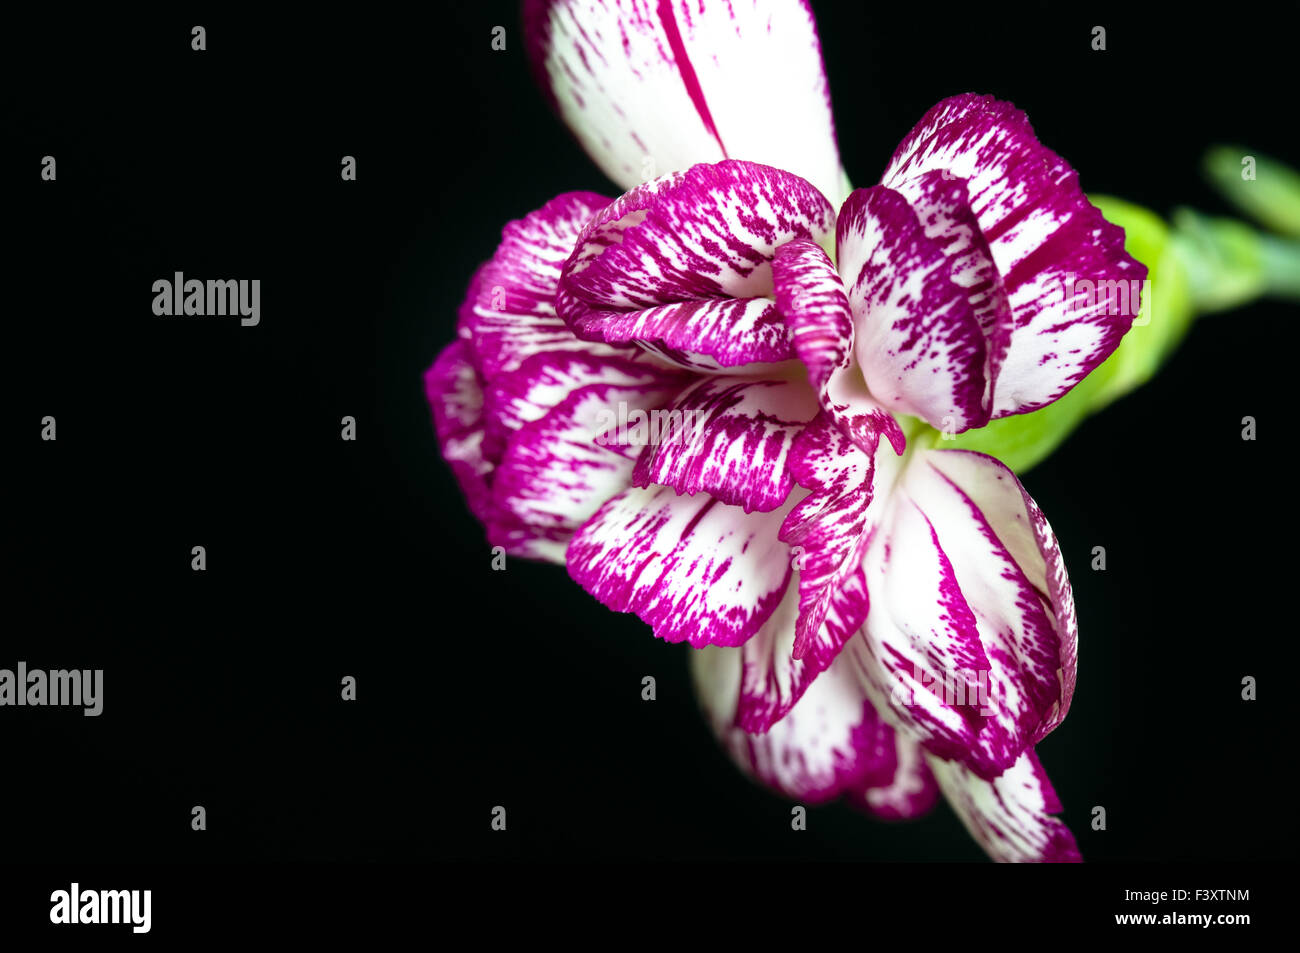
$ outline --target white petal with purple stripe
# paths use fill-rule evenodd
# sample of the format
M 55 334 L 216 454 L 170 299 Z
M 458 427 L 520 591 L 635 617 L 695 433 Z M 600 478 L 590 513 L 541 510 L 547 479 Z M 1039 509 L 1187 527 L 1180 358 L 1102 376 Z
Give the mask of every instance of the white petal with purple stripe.
M 673 390 L 653 387 L 629 388 L 606 384 L 593 384 L 577 389 L 541 418 L 525 424 L 509 437 L 492 486 L 494 520 L 501 525 L 501 545 L 511 538 L 510 531 L 520 525 L 532 528 L 540 538 L 562 542 L 612 496 L 628 487 L 637 451 L 601 439 L 603 427 L 618 409 L 652 410 L 672 398 Z M 489 541 L 498 543 L 493 524 L 489 525 Z
M 780 602 L 791 574 L 789 550 L 776 536 L 789 504 L 769 513 L 746 513 L 706 495 L 682 496 L 669 487 L 632 488 L 611 499 L 575 534 L 566 556 L 570 576 L 606 606 L 619 612 L 634 612 L 653 628 L 656 636 L 670 642 L 688 641 L 693 645 L 740 645 L 756 633 Z
M 1063 807 L 1032 747 L 1002 774 L 991 780 L 978 777 L 961 764 L 930 757 L 930 768 L 945 797 L 972 836 L 994 861 L 1021 863 L 1039 862 L 1060 863 L 1079 862 L 1081 858 L 1075 839 L 1067 826 L 1055 816 Z
M 706 377 L 682 393 L 678 401 L 651 420 L 653 442 L 640 453 L 633 478 L 633 486 L 666 485 L 685 495 L 706 492 L 723 502 L 750 511 L 770 511 L 785 503 L 793 482 L 788 456 L 797 435 L 818 409 L 811 395 L 801 382 L 745 380 L 728 377 Z
M 886 524 L 867 552 L 866 565 L 872 607 L 861 639 L 850 643 L 878 704 L 887 699 L 893 716 L 938 756 L 961 761 L 981 777 L 994 778 L 1054 728 L 1067 712 L 1074 684 L 1077 653 L 1073 602 L 1056 542 L 1040 512 L 1009 470 L 993 459 L 973 452 L 928 450 L 912 455 L 894 491 Z
M 700 702 L 715 733 L 738 767 L 746 774 L 783 795 L 807 803 L 821 803 L 843 795 L 881 817 L 896 819 L 918 816 L 934 804 L 937 788 L 914 743 L 896 735 L 866 698 L 860 680 L 849 666 L 836 664 L 815 679 L 791 710 L 764 732 L 749 732 L 737 723 L 737 700 L 744 697 L 741 655 L 750 656 L 750 647 L 761 635 L 740 648 L 710 647 L 691 653 L 692 672 Z M 794 605 L 788 599 L 776 613 L 792 619 Z
M 940 430 L 956 433 L 987 422 L 985 365 L 987 349 L 978 318 L 965 288 L 956 281 L 957 261 L 945 254 L 944 245 L 928 236 L 916 213 L 900 193 L 877 186 L 854 191 L 840 212 L 837 237 L 838 263 L 854 318 L 856 356 L 872 396 L 891 411 L 921 417 Z
M 789 170 L 808 179 L 837 204 L 848 193 L 836 146 L 828 92 L 814 19 L 806 3 L 794 0 L 530 0 L 525 5 L 525 24 L 532 66 L 559 113 L 603 171 L 625 190 L 654 176 L 728 158 L 760 162 Z

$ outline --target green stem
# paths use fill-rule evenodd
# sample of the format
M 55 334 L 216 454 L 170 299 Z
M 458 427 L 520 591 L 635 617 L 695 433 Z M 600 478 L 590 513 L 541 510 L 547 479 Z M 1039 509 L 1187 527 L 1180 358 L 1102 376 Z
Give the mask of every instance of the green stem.
M 1300 301 L 1300 239 L 1291 239 L 1268 235 L 1262 235 L 1261 240 L 1261 260 L 1268 294 L 1293 301 Z
M 1234 219 L 1212 218 L 1185 208 L 1174 213 L 1171 246 L 1185 269 L 1194 312 L 1198 315 L 1234 309 L 1265 295 L 1300 301 L 1300 240 L 1265 234 L 1248 224 Z

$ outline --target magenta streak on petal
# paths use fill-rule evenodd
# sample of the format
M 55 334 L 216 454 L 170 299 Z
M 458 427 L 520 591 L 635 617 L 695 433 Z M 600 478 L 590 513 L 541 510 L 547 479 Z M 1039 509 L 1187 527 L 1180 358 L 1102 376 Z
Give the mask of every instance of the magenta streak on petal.
M 824 411 L 797 438 L 790 458 L 796 483 L 812 492 L 794 507 L 781 528 L 781 539 L 800 548 L 799 611 L 791 657 L 806 661 L 813 674 L 826 668 L 868 617 L 869 599 L 862 559 L 871 541 L 881 502 L 874 502 L 876 463 L 836 427 Z M 889 448 L 880 450 L 886 471 L 893 468 Z
M 1013 670 L 1005 672 L 1005 677 L 1015 677 L 1034 707 L 1020 713 L 1021 728 L 1030 734 L 1029 744 L 1037 743 L 1055 725 L 1050 720 L 1062 702 L 1063 689 L 1056 670 L 1060 664 L 1060 639 L 1054 624 L 1037 593 L 976 502 L 950 477 L 931 463 L 930 468 L 958 497 L 971 521 L 991 549 L 983 558 L 989 570 L 996 570 L 1001 581 L 1016 591 L 1014 603 L 1024 632 L 1017 633 L 1013 628 L 999 633 L 1006 640 L 1012 653 L 999 652 L 1001 666 Z M 999 568 L 992 557 L 1004 563 Z
M 982 779 L 959 763 L 934 759 L 930 762 L 936 779 L 955 812 L 972 835 L 993 860 L 1000 862 L 1029 862 L 1070 863 L 1082 861 L 1077 843 L 1066 825 L 1054 815 L 1061 811 L 1061 805 L 1032 747 L 1004 772 L 994 778 Z
M 671 48 L 683 83 L 708 133 L 713 136 L 722 150 L 724 157 L 730 157 L 716 128 L 697 76 L 684 45 L 673 11 L 671 0 L 658 0 L 658 15 Z
M 690 641 L 692 645 L 740 645 L 759 630 L 784 596 L 792 570 L 787 549 L 776 536 L 786 510 L 748 514 L 706 496 L 684 497 L 667 487 L 633 488 L 613 498 L 579 529 L 566 551 L 570 576 L 610 609 L 635 613 L 668 642 Z
M 1147 269 L 1123 251 L 1124 231 L 1106 220 L 1080 189 L 1077 174 L 1063 159 L 1040 144 L 1023 112 L 990 97 L 964 95 L 945 100 L 931 109 L 898 147 L 881 183 L 911 193 L 925 175 L 941 174 L 966 181 L 969 203 L 995 263 L 1012 317 L 1003 347 L 994 342 L 989 354 L 998 376 L 991 384 L 991 419 L 1037 410 L 1064 395 L 1112 353 L 1131 325 L 1134 308 L 1115 310 L 1095 295 L 1071 289 L 1078 278 L 1089 282 L 1143 280 Z
M 1044 810 L 1050 814 L 1057 814 L 1063 812 L 1063 806 L 1048 777 L 1035 750 L 1030 748 L 1029 757 L 1033 769 L 1033 773 L 1040 787 L 1042 797 L 1044 801 Z
M 803 424 L 817 412 L 813 396 L 801 382 L 773 381 L 709 376 L 687 389 L 660 419 L 668 421 L 641 453 L 632 478 L 633 486 L 668 485 L 684 496 L 705 492 L 746 511 L 771 511 L 784 503 L 794 480 L 788 463 L 791 447 Z
M 692 666 L 700 694 L 714 730 L 740 768 L 760 782 L 803 803 L 821 803 L 846 794 L 857 805 L 887 818 L 913 817 L 932 806 L 938 790 L 915 742 L 896 734 L 868 700 L 852 664 L 835 664 L 813 679 L 790 664 L 788 648 L 794 598 L 791 592 L 761 631 L 738 650 L 709 649 L 692 654 Z M 784 715 L 747 730 L 743 711 L 754 706 L 778 706 Z M 735 695 L 735 683 L 724 674 L 734 670 L 738 655 L 743 656 L 739 703 Z M 800 697 L 791 701 L 788 692 L 792 690 Z
M 490 486 L 495 463 L 483 419 L 483 396 L 481 379 L 470 358 L 470 347 L 464 339 L 458 339 L 445 348 L 425 375 L 426 395 L 432 412 L 442 454 L 454 474 L 469 507 L 478 519 L 486 520 L 489 514 Z
M 939 622 L 945 624 L 958 634 L 959 646 L 967 654 L 955 656 L 959 662 L 969 666 L 954 673 L 967 687 L 966 698 L 977 698 L 977 685 L 969 679 L 978 671 L 988 671 L 991 667 L 980 639 L 974 614 L 962 592 L 949 556 L 943 549 L 933 524 L 928 516 L 912 501 L 911 505 L 915 507 L 928 528 L 931 545 L 938 557 L 940 574 L 939 603 L 944 609 L 938 616 Z M 953 706 L 966 722 L 982 729 L 986 717 L 972 704 L 964 706 Z
M 772 289 L 771 261 L 779 247 L 794 238 L 826 239 L 834 227 L 835 211 L 811 183 L 777 169 L 733 159 L 668 175 L 632 190 L 595 215 L 587 224 L 561 274 L 555 310 L 579 339 L 621 345 L 637 342 L 663 356 L 685 352 L 691 369 L 712 371 L 725 367 L 746 374 L 753 363 L 778 363 L 794 358 L 787 327 L 769 295 Z
M 682 538 L 689 536 L 698 524 L 704 517 L 719 501 L 711 498 L 706 503 L 694 516 L 689 522 L 683 530 L 681 534 Z
M 1059 705 L 1034 734 L 1035 739 L 1042 738 L 1064 719 L 1069 709 L 1076 681 L 1077 655 L 1077 619 L 1068 574 L 1061 557 L 1059 543 L 1040 509 L 1013 473 L 993 457 L 972 451 L 953 450 L 936 452 L 928 457 L 930 466 L 961 485 L 998 530 L 1003 549 L 1010 553 L 1036 597 L 1040 598 L 1055 628 L 1059 692 Z M 991 469 L 994 479 L 977 479 L 976 467 Z M 968 476 L 959 480 L 951 468 L 960 464 L 968 469 Z
M 954 260 L 947 258 L 942 244 L 928 236 L 917 213 L 901 193 L 882 186 L 856 190 L 844 204 L 837 221 L 838 269 L 843 277 L 855 324 L 854 348 L 871 395 L 890 410 L 919 416 L 938 429 L 955 433 L 987 423 L 985 364 L 987 348 L 978 318 L 964 288 L 955 281 Z
M 609 383 L 597 383 L 578 388 L 541 418 L 529 422 L 510 434 L 491 488 L 495 513 L 506 520 L 548 531 L 572 532 L 590 517 L 605 500 L 626 487 L 637 455 L 631 449 L 594 439 L 601 417 L 617 406 L 650 409 L 674 397 L 674 388 L 649 386 L 627 387 Z M 496 526 L 489 524 L 489 537 Z
M 843 284 L 825 251 L 807 239 L 796 239 L 780 246 L 773 260 L 773 281 L 777 307 L 789 327 L 794 349 L 807 368 L 809 380 L 822 406 L 842 432 L 868 455 L 874 455 L 882 432 L 886 434 L 897 454 L 902 454 L 906 444 L 903 432 L 892 415 L 871 398 L 859 369 L 853 363 L 854 337 L 853 318 Z

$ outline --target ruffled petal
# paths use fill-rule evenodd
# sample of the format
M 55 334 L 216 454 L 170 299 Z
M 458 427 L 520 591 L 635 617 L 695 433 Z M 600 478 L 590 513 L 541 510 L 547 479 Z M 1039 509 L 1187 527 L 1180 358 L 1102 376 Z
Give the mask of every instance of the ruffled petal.
M 471 511 L 481 521 L 486 520 L 489 512 L 489 482 L 495 465 L 486 445 L 486 428 L 483 417 L 483 392 L 477 372 L 469 358 L 470 348 L 466 341 L 458 340 L 445 348 L 425 375 L 426 394 L 432 413 L 442 455 L 452 470 Z
M 991 250 L 970 204 L 968 183 L 946 170 L 931 170 L 896 183 L 896 189 L 908 202 L 916 213 L 927 237 L 940 246 L 950 265 L 950 278 L 965 294 L 985 342 L 984 389 L 980 403 L 979 421 L 986 420 L 991 414 L 997 376 L 1005 359 L 1014 329 L 1014 317 Z
M 773 261 L 774 288 L 777 306 L 789 327 L 795 352 L 805 366 L 821 406 L 840 430 L 867 454 L 874 454 L 879 437 L 884 433 L 900 455 L 905 447 L 904 434 L 893 416 L 870 396 L 860 369 L 855 360 L 853 319 L 844 285 L 824 249 L 811 241 L 798 239 L 781 246 Z
M 801 382 L 740 380 L 728 377 L 706 377 L 684 392 L 671 408 L 650 421 L 652 441 L 640 454 L 633 478 L 633 486 L 666 485 L 685 495 L 703 492 L 747 512 L 775 510 L 787 500 L 793 481 L 789 463 L 790 450 L 798 433 L 817 410 L 811 394 Z
M 484 392 L 486 424 L 490 435 L 502 448 L 512 432 L 532 421 L 539 420 L 580 388 L 601 384 L 634 388 L 658 388 L 675 383 L 682 388 L 690 381 L 687 375 L 666 369 L 647 359 L 638 359 L 635 349 L 628 356 L 618 355 L 610 356 L 581 351 L 557 350 L 540 352 L 526 359 L 511 371 L 500 373 Z
M 587 221 L 610 200 L 590 193 L 566 193 L 505 228 L 494 257 L 475 272 L 458 316 L 456 341 L 426 374 L 426 389 L 443 450 L 475 515 L 485 524 L 490 544 L 503 546 L 512 555 L 563 562 L 568 536 L 608 497 L 628 486 L 631 461 L 593 444 L 582 448 L 584 416 L 596 412 L 602 393 L 625 408 L 670 401 L 686 382 L 684 374 L 668 369 L 637 347 L 579 341 L 554 311 L 560 273 Z M 586 389 L 582 399 L 541 423 L 576 392 Z
M 776 536 L 789 505 L 768 513 L 749 513 L 702 494 L 681 497 L 671 487 L 631 488 L 610 500 L 575 534 L 567 553 L 569 574 L 604 605 L 618 612 L 633 612 L 652 627 L 656 636 L 670 642 L 688 641 L 693 645 L 741 645 L 758 631 L 782 599 L 791 573 L 789 550 Z
M 793 654 L 796 659 L 808 658 L 815 672 L 826 668 L 845 642 L 862 624 L 868 613 L 868 590 L 862 559 L 882 514 L 900 461 L 890 445 L 880 447 L 874 458 L 848 439 L 823 412 L 796 440 L 790 464 L 797 484 L 811 491 L 790 513 L 781 528 L 781 538 L 790 545 L 799 574 L 800 611 Z
M 727 650 L 728 664 L 738 665 L 739 681 L 726 700 L 726 728 L 737 728 L 747 733 L 762 734 L 787 715 L 822 669 L 815 669 L 811 660 L 794 658 L 793 651 L 799 608 L 799 588 L 792 579 L 781 602 L 757 633 L 737 650 Z
M 1140 310 L 1140 292 L 1147 268 L 1123 251 L 1124 230 L 1109 223 L 1083 194 L 1075 170 L 1037 140 L 1025 115 L 1010 104 L 985 96 L 969 94 L 946 99 L 932 108 L 897 148 L 881 182 L 908 195 L 918 177 L 937 170 L 965 180 L 971 207 L 996 264 L 1014 319 L 1014 330 L 998 363 L 997 382 L 992 397 L 992 417 L 1037 410 L 1063 395 L 1113 351 Z
M 986 454 L 961 450 L 931 450 L 920 455 L 914 469 L 909 467 L 905 490 L 937 523 L 945 550 L 951 556 L 964 592 L 978 616 L 994 668 L 991 695 L 995 706 L 1008 710 L 1016 697 L 1027 710 L 1021 721 L 1034 745 L 1063 721 L 1072 700 L 1077 670 L 1077 620 L 1072 591 L 1057 539 L 1038 506 L 1009 468 Z
M 934 807 L 939 795 L 939 788 L 930 768 L 923 748 L 911 738 L 894 730 L 883 718 L 877 717 L 874 724 L 876 736 L 875 743 L 882 752 L 892 751 L 892 757 L 882 757 L 872 783 L 858 791 L 851 792 L 851 801 L 859 807 L 884 820 L 910 820 L 924 815 Z
M 837 225 L 838 269 L 843 279 L 854 318 L 856 356 L 872 396 L 891 411 L 921 417 L 938 429 L 954 434 L 987 423 L 986 342 L 967 290 L 957 282 L 960 261 L 945 254 L 944 245 L 928 236 L 916 212 L 901 194 L 882 186 L 856 190 L 842 208 Z
M 985 713 L 989 665 L 975 616 L 963 596 L 954 570 L 930 521 L 911 499 L 892 500 L 890 511 L 867 552 L 865 566 L 872 607 L 860 636 L 849 641 L 843 651 L 857 659 L 873 701 L 889 708 L 891 718 L 935 754 L 971 763 L 983 776 L 995 776 L 1015 761 L 1021 750 Z
M 607 500 L 628 487 L 637 451 L 603 438 L 606 428 L 621 414 L 655 409 L 674 397 L 675 389 L 656 382 L 635 388 L 602 383 L 586 385 L 574 391 L 541 418 L 528 422 L 510 434 L 492 485 L 492 516 L 488 523 L 489 543 L 505 546 L 510 554 L 562 562 L 564 549 L 573 532 Z
M 541 208 L 503 227 L 501 242 L 493 256 L 475 275 L 459 317 L 459 334 L 471 342 L 474 363 L 485 380 L 495 380 L 500 374 L 515 370 L 528 358 L 552 351 L 610 356 L 619 352 L 613 348 L 578 340 L 556 314 L 555 299 L 562 267 L 572 253 L 579 235 L 590 219 L 612 200 L 593 193 L 578 192 L 561 194 Z
M 771 167 L 730 160 L 713 165 L 698 165 L 634 189 L 592 218 L 562 273 L 556 311 L 580 339 L 618 345 L 638 343 L 691 369 L 744 372 L 753 364 L 783 362 L 793 357 L 787 326 L 774 304 L 771 261 L 778 247 L 796 237 L 828 242 L 835 220 L 834 209 L 808 181 Z
M 890 820 L 918 816 L 934 804 L 937 788 L 915 744 L 898 736 L 882 719 L 863 693 L 861 682 L 847 666 L 833 665 L 814 680 L 791 710 L 764 733 L 750 733 L 737 723 L 737 704 L 744 696 L 741 655 L 748 655 L 755 639 L 740 648 L 711 647 L 691 653 L 692 671 L 698 697 L 713 730 L 740 770 L 780 794 L 805 803 L 821 803 L 845 794 L 859 806 Z M 786 605 L 786 615 L 793 615 L 793 603 Z

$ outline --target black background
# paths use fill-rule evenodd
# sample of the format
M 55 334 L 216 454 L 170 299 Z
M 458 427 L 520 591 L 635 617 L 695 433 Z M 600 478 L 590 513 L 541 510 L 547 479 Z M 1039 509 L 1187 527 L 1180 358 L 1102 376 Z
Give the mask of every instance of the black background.
M 5 621 L 0 666 L 104 668 L 105 712 L 0 708 L 0 804 L 5 860 L 744 858 L 978 860 L 983 856 L 945 805 L 917 823 L 884 825 L 840 805 L 812 809 L 807 833 L 790 831 L 788 803 L 754 788 L 729 765 L 694 708 L 683 646 L 664 646 L 636 618 L 608 613 L 555 567 L 514 561 L 500 574 L 436 449 L 421 374 L 447 342 L 471 271 L 494 250 L 502 225 L 570 189 L 617 194 L 552 115 L 530 80 L 514 5 L 466 4 L 276 19 L 203 12 L 90 20 L 56 16 L 8 27 L 7 226 L 18 250 L 6 272 L 3 383 Z M 1072 573 L 1081 627 L 1079 685 L 1069 719 L 1038 748 L 1088 861 L 1209 860 L 1290 857 L 1294 832 L 1287 779 L 1295 634 L 1289 496 L 1293 306 L 1263 303 L 1201 321 L 1157 381 L 1090 421 L 1024 481 L 1054 525 Z M 1297 161 L 1289 37 L 1264 9 L 1202 21 L 1115 10 L 886 9 L 817 3 L 843 161 L 856 185 L 873 183 L 901 136 L 944 95 L 991 92 L 1026 109 L 1041 139 L 1079 168 L 1085 190 L 1123 196 L 1166 214 L 1179 203 L 1226 213 L 1197 173 L 1204 148 L 1225 141 Z M 262 279 L 262 323 L 153 317 L 151 283 L 173 275 Z M 357 156 L 358 181 L 340 181 L 340 156 Z M 343 414 L 358 418 L 358 442 L 338 439 Z M 491 807 L 508 807 L 509 831 L 490 831 Z M 1242 676 L 1260 679 L 1258 702 L 1240 700 Z M 192 24 L 207 27 L 208 51 L 190 51 Z M 1109 570 L 1089 571 L 1092 546 L 1107 547 Z M 191 546 L 207 547 L 208 571 L 190 571 Z M 38 439 L 45 414 L 57 416 L 58 442 Z M 1240 419 L 1257 416 L 1259 441 L 1241 441 Z M 342 676 L 358 678 L 358 701 L 340 701 Z M 658 701 L 640 701 L 642 676 L 658 678 Z M 57 182 L 39 180 L 45 154 L 58 158 Z M 1108 50 L 1089 49 L 1094 24 L 1107 26 Z M 206 806 L 208 831 L 189 829 L 194 804 Z M 1089 829 L 1092 806 L 1107 808 L 1108 830 Z M 509 29 L 505 53 L 489 46 L 495 25 Z

